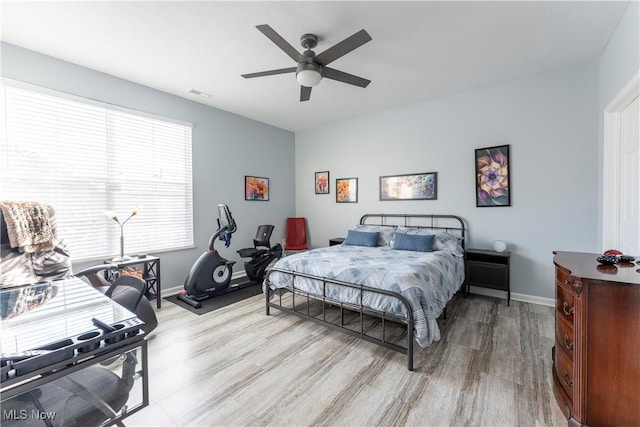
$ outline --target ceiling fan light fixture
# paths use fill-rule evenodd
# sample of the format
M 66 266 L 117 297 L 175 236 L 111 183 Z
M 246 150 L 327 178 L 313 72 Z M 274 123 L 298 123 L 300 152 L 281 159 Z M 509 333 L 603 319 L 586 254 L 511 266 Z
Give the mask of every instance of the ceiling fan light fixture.
M 322 76 L 318 71 L 314 70 L 303 70 L 298 72 L 296 77 L 300 85 L 307 87 L 314 87 L 320 83 Z
M 296 77 L 300 85 L 307 87 L 314 87 L 318 85 L 322 79 L 321 68 L 320 66 L 314 63 L 299 63 L 297 68 Z

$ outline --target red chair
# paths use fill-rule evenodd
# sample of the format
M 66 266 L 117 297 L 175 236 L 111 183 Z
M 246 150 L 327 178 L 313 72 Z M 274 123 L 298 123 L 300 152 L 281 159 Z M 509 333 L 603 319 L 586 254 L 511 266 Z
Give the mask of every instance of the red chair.
M 301 251 L 308 250 L 306 228 L 306 219 L 303 217 L 296 217 L 294 218 L 287 218 L 286 226 L 285 251 Z

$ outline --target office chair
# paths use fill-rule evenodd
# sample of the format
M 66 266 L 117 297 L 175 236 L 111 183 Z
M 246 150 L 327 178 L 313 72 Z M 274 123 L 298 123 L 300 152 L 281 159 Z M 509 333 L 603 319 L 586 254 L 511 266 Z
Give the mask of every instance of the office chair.
M 121 275 L 111 283 L 107 282 L 102 273 L 107 270 L 117 271 L 117 266 L 113 264 L 104 264 L 87 268 L 75 273 L 75 276 L 84 277 L 98 290 L 130 311 L 136 314 L 137 317 L 144 322 L 143 330 L 147 335 L 158 326 L 158 321 L 151 304 L 144 297 L 147 289 L 147 285 L 145 281 L 137 277 L 128 275 Z
M 102 366 L 91 366 L 75 372 L 8 400 L 2 402 L 2 427 L 14 426 L 19 427 L 45 427 L 68 426 L 74 427 L 97 426 L 115 418 L 120 411 L 126 411 L 126 405 L 135 380 L 137 359 L 134 351 L 130 351 L 121 356 L 122 364 L 122 372 L 121 376 Z M 125 426 L 120 422 L 115 422 L 119 426 Z M 12 416 L 6 414 L 17 414 Z

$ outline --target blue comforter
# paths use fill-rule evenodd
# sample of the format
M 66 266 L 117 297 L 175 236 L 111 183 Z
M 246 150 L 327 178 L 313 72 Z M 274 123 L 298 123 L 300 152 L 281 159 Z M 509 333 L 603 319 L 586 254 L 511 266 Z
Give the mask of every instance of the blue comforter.
M 280 259 L 273 267 L 314 275 L 391 291 L 400 294 L 409 300 L 413 312 L 416 342 L 423 347 L 440 339 L 440 331 L 436 321 L 449 301 L 464 281 L 464 259 L 443 251 L 421 252 L 398 250 L 387 247 L 369 247 L 338 245 L 295 254 Z M 404 318 L 408 315 L 401 302 L 393 297 L 365 292 L 363 298 L 363 306 Z M 358 304 L 360 298 L 359 291 L 328 284 L 325 291 L 327 297 L 348 303 Z M 297 278 L 295 287 L 309 293 L 322 295 L 322 283 L 313 279 Z M 291 286 L 291 275 L 274 271 L 269 277 L 270 290 Z

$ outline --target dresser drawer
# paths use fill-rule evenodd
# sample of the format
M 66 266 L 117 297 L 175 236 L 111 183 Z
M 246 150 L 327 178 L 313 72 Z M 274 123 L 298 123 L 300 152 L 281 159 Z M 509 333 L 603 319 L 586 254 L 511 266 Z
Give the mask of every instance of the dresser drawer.
M 574 306 L 575 298 L 574 293 L 570 291 L 561 286 L 556 286 L 556 308 L 558 313 L 569 322 L 572 327 L 574 324 Z
M 563 351 L 557 349 L 565 344 L 561 342 L 556 341 L 555 362 L 556 375 L 564 391 L 573 402 L 573 388 L 574 383 L 573 360 Z
M 555 326 L 555 332 L 556 336 L 557 346 L 563 350 L 568 354 L 572 360 L 574 356 L 574 340 L 575 340 L 573 327 L 566 321 L 562 315 L 556 313 Z
M 556 268 L 556 281 L 563 285 L 568 286 L 571 281 L 571 275 L 567 272 L 558 268 Z

